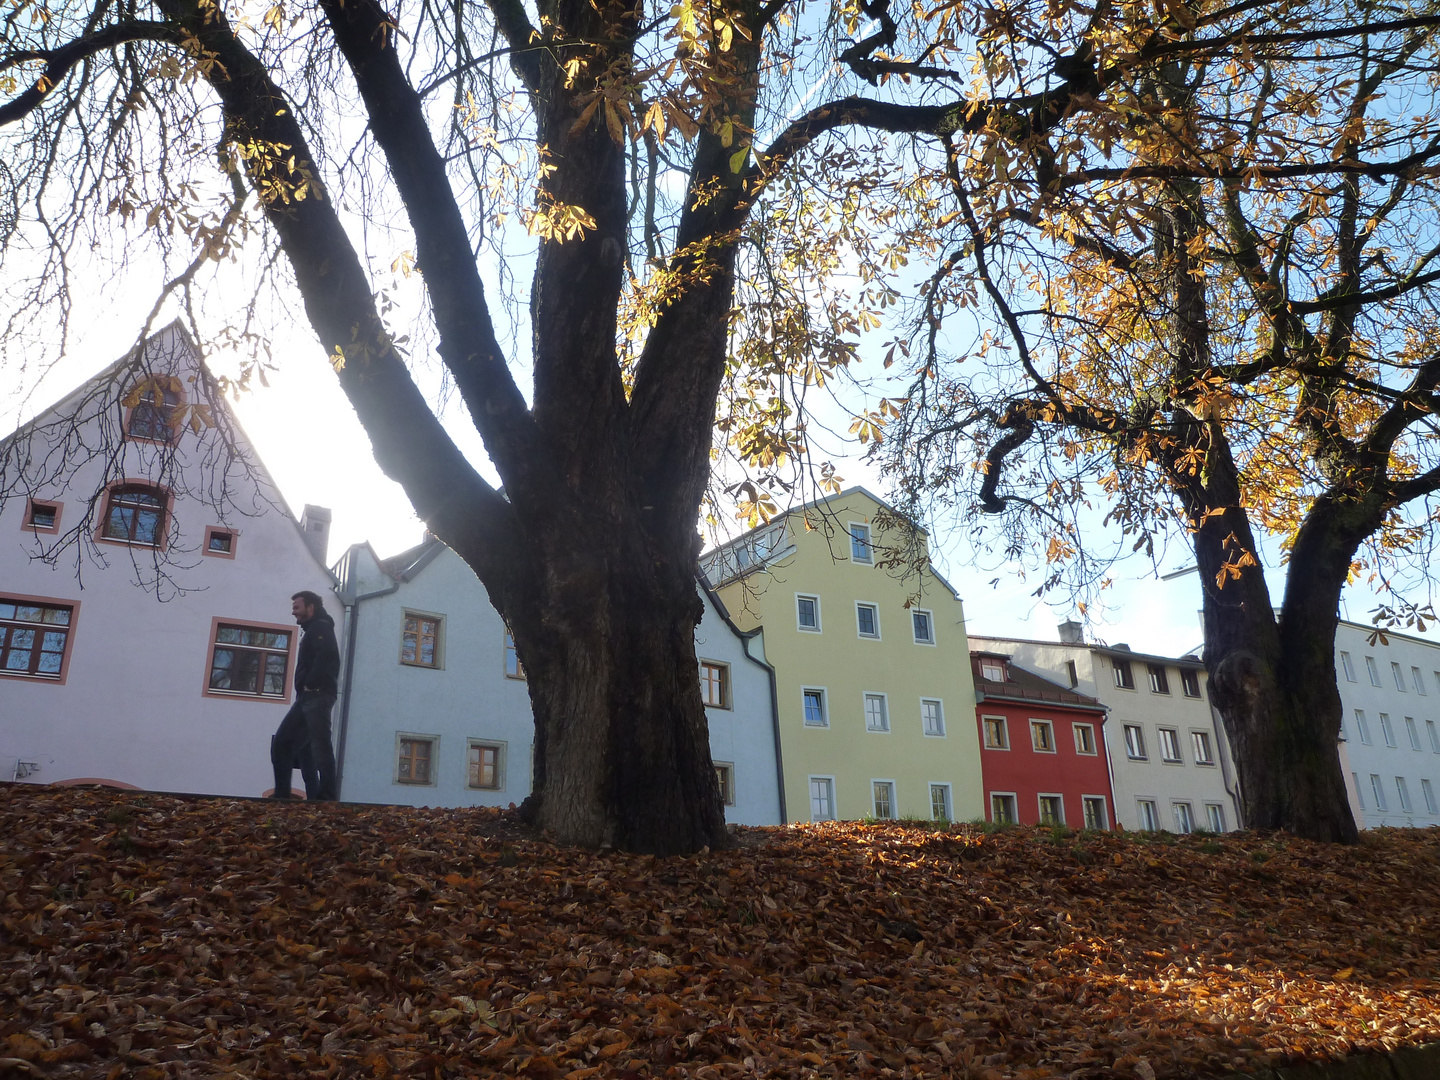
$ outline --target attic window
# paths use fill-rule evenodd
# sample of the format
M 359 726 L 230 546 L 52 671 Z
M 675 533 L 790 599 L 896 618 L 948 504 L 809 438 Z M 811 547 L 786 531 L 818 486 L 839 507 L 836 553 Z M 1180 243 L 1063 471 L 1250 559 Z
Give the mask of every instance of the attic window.
M 981 659 L 980 663 L 981 677 L 989 682 L 1006 682 L 1005 664 L 999 659 Z
M 62 505 L 58 503 L 29 499 L 22 526 L 27 530 L 42 533 L 57 533 Z
M 236 535 L 233 530 L 214 526 L 208 526 L 206 532 L 203 554 L 209 556 L 223 558 L 234 558 Z
M 157 375 L 144 380 L 135 386 L 122 403 L 130 409 L 126 424 L 126 433 L 130 438 L 169 443 L 175 439 L 177 411 L 182 402 L 182 388 L 179 379 L 172 376 Z

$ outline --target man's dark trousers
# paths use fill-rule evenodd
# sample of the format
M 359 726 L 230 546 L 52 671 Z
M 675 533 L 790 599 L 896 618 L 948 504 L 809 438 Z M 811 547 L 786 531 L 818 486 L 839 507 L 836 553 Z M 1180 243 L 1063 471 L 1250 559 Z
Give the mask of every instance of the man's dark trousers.
M 304 691 L 298 695 L 297 700 L 282 721 L 272 740 L 271 753 L 275 777 L 275 793 L 282 798 L 290 792 L 294 765 L 306 750 L 319 776 L 318 791 L 312 792 L 307 789 L 307 797 L 328 800 L 337 799 L 336 766 L 331 740 L 331 713 L 335 700 L 334 696 L 315 691 Z

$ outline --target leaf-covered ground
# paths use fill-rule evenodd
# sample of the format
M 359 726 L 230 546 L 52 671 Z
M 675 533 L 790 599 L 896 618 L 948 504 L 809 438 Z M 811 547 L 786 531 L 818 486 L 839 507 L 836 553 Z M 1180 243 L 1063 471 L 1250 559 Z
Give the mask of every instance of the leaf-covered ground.
M 1018 829 L 987 836 L 961 825 L 942 832 L 897 823 L 741 830 L 736 849 L 674 860 L 554 848 L 498 812 L 290 804 L 10 785 L 0 794 L 0 1073 L 60 1076 L 523 1076 L 539 1078 L 915 1077 L 1004 1078 L 1208 1075 L 1291 1057 L 1318 1059 L 1440 1038 L 1440 831 L 1382 831 L 1347 849 L 1252 834 L 1178 838 Z

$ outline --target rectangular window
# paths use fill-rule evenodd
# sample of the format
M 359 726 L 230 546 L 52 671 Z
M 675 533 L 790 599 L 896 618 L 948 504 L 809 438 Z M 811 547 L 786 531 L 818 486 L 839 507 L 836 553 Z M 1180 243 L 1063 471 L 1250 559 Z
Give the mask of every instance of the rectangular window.
M 1356 709 L 1354 713 L 1358 735 L 1362 744 L 1371 745 L 1372 739 L 1367 720 L 1364 710 Z
M 1407 691 L 1406 681 L 1400 664 L 1392 661 L 1390 665 L 1392 669 L 1392 676 L 1397 690 L 1403 693 Z
M 851 556 L 853 562 L 865 564 L 873 564 L 873 558 L 870 527 L 866 524 L 851 522 L 848 527 L 850 538 Z
M 802 691 L 803 716 L 805 725 L 815 727 L 828 727 L 828 718 L 825 702 L 825 691 L 820 688 L 807 688 Z
M 1037 752 L 1044 753 L 1056 753 L 1052 722 L 1032 719 L 1030 725 L 1033 749 Z
M 1018 823 L 1016 797 L 1012 794 L 1005 794 L 991 793 L 991 821 L 998 825 L 1012 825 Z
M 985 747 L 991 749 L 1009 749 L 1007 723 L 1005 717 L 983 717 Z
M 1167 673 L 1164 665 L 1153 664 L 1147 664 L 1151 693 L 1170 695 Z
M 799 630 L 807 632 L 820 632 L 820 609 L 818 596 L 797 596 L 797 626 Z
M 1108 817 L 1104 796 L 1083 796 L 1082 801 L 1084 816 L 1084 827 L 1089 830 L 1096 831 L 1106 830 L 1108 826 Z
M 1178 733 L 1175 729 L 1159 728 L 1160 747 L 1162 760 L 1168 763 L 1181 763 L 1183 759 L 1181 754 Z
M 468 760 L 467 783 L 469 788 L 485 790 L 501 790 L 504 786 L 504 744 L 470 740 L 468 748 Z
M 1074 660 L 1066 660 L 1066 668 L 1069 681 L 1069 686 L 1072 688 L 1078 687 L 1079 683 L 1078 670 Z
M 1365 660 L 1367 671 L 1371 684 L 1376 687 L 1380 687 L 1381 685 L 1379 670 L 1374 657 L 1366 655 Z
M 872 781 L 872 793 L 873 815 L 876 819 L 885 820 L 893 819 L 895 815 L 895 784 L 891 781 Z
M 1432 752 L 1440 754 L 1440 730 L 1437 730 L 1437 726 L 1436 721 L 1427 719 L 1426 724 L 1427 733 Z
M 1341 650 L 1339 654 L 1341 665 L 1342 674 L 1347 681 L 1352 682 L 1356 681 L 1353 665 L 1350 654 Z
M 214 526 L 207 526 L 202 550 L 202 554 L 209 557 L 222 558 L 233 558 L 235 554 L 236 538 L 236 533 L 232 530 Z
M 422 615 L 407 611 L 403 617 L 400 662 L 407 665 L 434 668 L 441 667 L 439 647 L 442 617 L 431 615 Z
M 929 785 L 932 816 L 933 820 L 948 822 L 952 820 L 951 785 L 947 783 L 933 783 Z
M 1155 832 L 1159 830 L 1158 810 L 1154 799 L 1137 799 L 1137 807 L 1141 831 Z
M 734 772 L 732 763 L 724 762 L 714 762 L 714 771 L 718 791 L 725 806 L 735 806 Z
M 163 546 L 166 525 L 167 497 L 163 491 L 152 486 L 131 484 L 114 487 L 109 491 L 101 529 L 98 539 L 111 540 L 122 543 L 158 547 Z
M 1115 685 L 1119 688 L 1133 690 L 1135 686 L 1130 661 L 1112 658 Z
M 1181 669 L 1182 693 L 1188 698 L 1197 698 L 1201 696 L 1199 680 L 1197 671 L 1190 669 Z
M 512 630 L 507 624 L 504 631 L 505 675 L 509 678 L 523 680 L 527 678 L 524 667 L 518 656 L 518 652 Z
M 707 706 L 727 709 L 731 707 L 730 682 L 729 666 L 711 661 L 700 661 L 700 680 L 703 700 Z
M 434 776 L 433 763 L 435 738 L 400 734 L 397 738 L 397 755 L 396 782 L 401 784 L 432 785 Z
M 1400 805 L 1402 811 L 1408 813 L 1412 811 L 1412 805 L 1410 799 L 1407 782 L 1403 776 L 1395 776 L 1395 782 Z
M 830 821 L 836 818 L 833 778 L 810 776 L 809 783 L 812 821 Z
M 925 610 L 911 610 L 914 643 L 931 645 L 935 644 L 932 612 Z
M 15 597 L 0 597 L 0 674 L 57 681 L 63 681 L 71 637 L 74 605 L 25 600 Z
M 1412 666 L 1410 670 L 1411 674 L 1412 683 L 1417 694 L 1424 696 L 1428 695 L 1421 670 L 1417 667 Z
M 943 702 L 938 699 L 921 699 L 922 728 L 925 735 L 938 737 L 946 734 L 943 712 Z
M 1206 803 L 1205 807 L 1207 827 L 1211 832 L 1218 833 L 1226 831 L 1224 809 L 1223 805 L 1216 803 Z
M 250 626 L 215 621 L 210 652 L 210 672 L 207 685 L 208 691 L 219 694 L 272 699 L 284 699 L 293 636 L 291 630 L 274 627 Z
M 864 707 L 867 731 L 876 732 L 886 732 L 890 731 L 886 695 L 880 694 L 865 693 L 864 698 Z
M 1187 834 L 1194 832 L 1194 822 L 1191 804 L 1187 802 L 1176 802 L 1172 803 L 1177 832 Z
M 1377 809 L 1383 811 L 1388 809 L 1388 805 L 1385 797 L 1384 789 L 1381 778 L 1378 774 L 1370 774 L 1370 779 L 1372 791 L 1372 795 Z
M 1363 792 L 1358 777 L 1358 773 L 1352 771 L 1352 780 L 1354 784 L 1354 788 L 1358 807 L 1362 810 L 1366 807 L 1363 797 Z
M 1038 797 L 1039 813 L 1039 822 L 1043 825 L 1064 825 L 1063 799 L 1060 795 L 1048 794 L 1043 794 Z
M 1428 779 L 1421 779 L 1421 785 L 1422 793 L 1428 813 L 1435 814 L 1440 811 L 1437 807 L 1436 799 L 1431 781 Z
M 1097 754 L 1097 749 L 1093 724 L 1075 723 L 1073 729 L 1076 753 L 1080 755 L 1093 756 Z
M 1192 738 L 1195 760 L 1198 765 L 1215 765 L 1210 735 L 1207 731 L 1192 731 Z
M 26 510 L 21 524 L 25 530 L 43 534 L 58 534 L 62 507 L 62 503 L 38 500 L 32 498 L 27 500 Z
M 1001 683 L 1006 682 L 1005 666 L 1002 660 L 987 658 L 982 658 L 979 663 L 981 678 L 987 681 Z
M 1127 755 L 1131 760 L 1147 760 L 1143 731 L 1139 725 L 1124 725 L 1124 733 Z
M 1422 749 L 1417 725 L 1415 719 L 1407 716 L 1404 720 L 1407 730 L 1407 734 L 1412 750 L 1419 751 Z
M 1339 741 L 1348 741 L 1348 736 L 1342 710 L 1342 715 L 1340 719 L 1339 733 L 1338 736 Z
M 880 639 L 880 633 L 877 605 L 861 602 L 856 605 L 858 635 L 863 638 Z
M 1397 747 L 1394 731 L 1388 713 L 1379 713 L 1379 719 L 1383 738 L 1387 747 Z

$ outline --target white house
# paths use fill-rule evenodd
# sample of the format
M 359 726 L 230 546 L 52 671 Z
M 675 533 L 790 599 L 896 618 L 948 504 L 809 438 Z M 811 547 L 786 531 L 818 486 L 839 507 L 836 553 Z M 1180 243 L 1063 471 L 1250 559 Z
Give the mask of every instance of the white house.
M 1096 698 L 1109 709 L 1109 719 L 1103 730 L 1111 771 L 1116 818 L 1125 829 L 1190 832 L 1199 828 L 1224 832 L 1241 826 L 1231 751 L 1221 723 L 1208 702 L 1204 664 L 1194 656 L 1175 658 L 1136 652 L 1124 644 L 1109 646 L 1084 642 L 1080 624 L 1068 621 L 1059 627 L 1061 640 L 1053 642 L 994 638 L 971 634 L 973 647 L 1003 651 L 1022 667 L 1044 674 L 1082 694 Z
M 1341 755 L 1348 768 L 1347 777 L 1352 810 L 1358 826 L 1440 826 L 1440 680 L 1440 643 L 1392 632 L 1377 633 L 1376 628 L 1342 620 L 1336 634 L 1336 672 L 1342 704 Z
M 444 544 L 429 537 L 416 548 L 381 561 L 367 544 L 350 548 L 337 568 L 348 625 L 345 671 L 336 725 L 343 800 L 439 806 L 518 804 L 530 793 L 534 727 L 527 684 L 507 629 L 472 570 Z M 717 780 L 726 794 L 727 821 L 740 824 L 774 824 L 784 821 L 776 740 L 773 680 L 759 636 L 741 634 L 715 599 L 705 593 L 705 617 L 695 633 Z
M 179 326 L 171 325 L 0 443 L 0 778 L 39 783 L 99 781 L 148 789 L 259 796 L 272 787 L 269 740 L 287 709 L 298 635 L 290 614 L 290 595 L 304 588 L 329 597 L 334 583 L 323 562 L 329 512 L 308 507 L 305 527 L 294 519 Z

